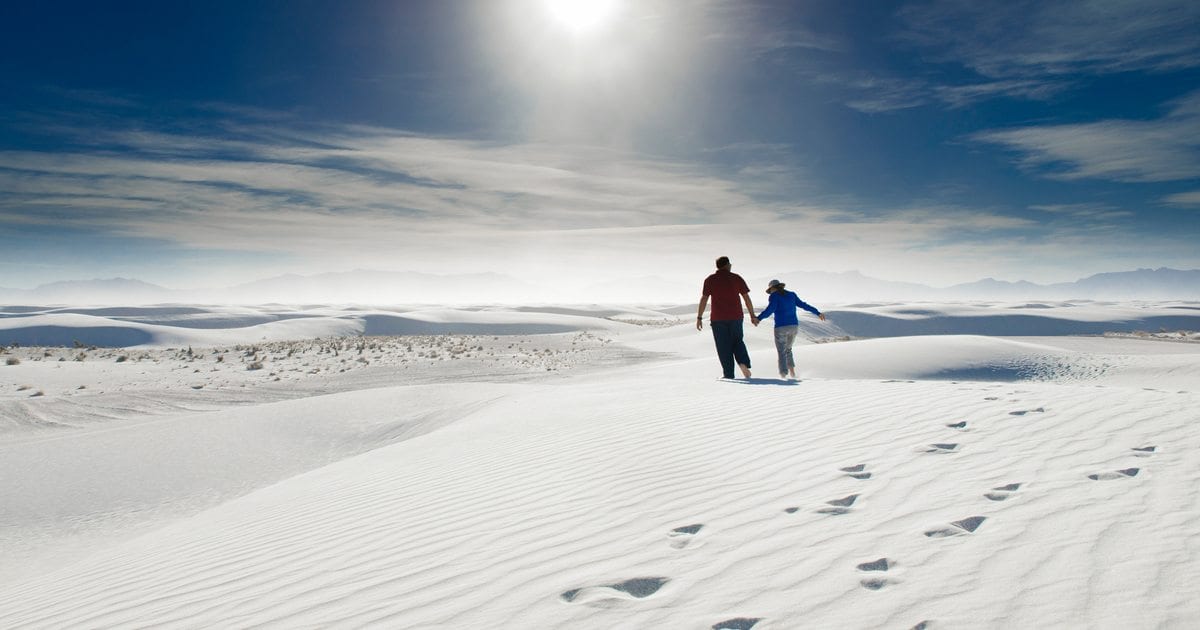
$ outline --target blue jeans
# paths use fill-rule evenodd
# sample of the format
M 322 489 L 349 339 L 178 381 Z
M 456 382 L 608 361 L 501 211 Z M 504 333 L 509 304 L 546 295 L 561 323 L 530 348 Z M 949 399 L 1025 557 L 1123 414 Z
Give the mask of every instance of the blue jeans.
M 798 332 L 798 325 L 788 325 L 784 326 L 777 326 L 774 330 L 774 337 L 778 358 L 779 368 L 779 372 L 782 377 L 787 375 L 790 369 L 794 369 L 795 365 L 792 351 L 792 347 Z
M 740 364 L 749 368 L 751 364 L 743 334 L 743 320 L 722 320 L 710 322 L 716 348 L 722 366 L 724 378 L 731 379 L 735 377 L 734 370 L 736 364 Z

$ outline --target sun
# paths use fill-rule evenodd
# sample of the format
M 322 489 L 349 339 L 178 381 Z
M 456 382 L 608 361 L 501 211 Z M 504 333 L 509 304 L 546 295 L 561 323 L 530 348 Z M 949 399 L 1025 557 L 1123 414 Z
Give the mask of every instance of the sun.
M 597 30 L 609 22 L 615 14 L 620 0 L 543 0 L 551 18 L 561 26 L 577 34 L 582 34 Z

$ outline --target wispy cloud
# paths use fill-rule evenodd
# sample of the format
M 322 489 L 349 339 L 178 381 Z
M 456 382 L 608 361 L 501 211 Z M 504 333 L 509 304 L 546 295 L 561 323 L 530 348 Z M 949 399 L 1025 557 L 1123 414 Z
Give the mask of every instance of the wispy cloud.
M 936 0 L 908 5 L 897 12 L 903 27 L 891 37 L 898 46 L 919 48 L 927 61 L 964 67 L 978 76 L 971 81 L 932 65 L 923 76 L 899 76 L 880 69 L 869 75 L 822 74 L 820 81 L 839 84 L 848 92 L 846 105 L 866 113 L 881 113 L 931 105 L 959 108 L 996 98 L 1044 101 L 1055 98 L 1075 85 L 1081 77 L 1134 71 L 1163 72 L 1200 68 L 1200 4 L 1188 0 L 1084 2 L 1064 0 L 982 3 L 969 0 Z
M 1076 243 L 1080 254 L 1113 235 L 1096 231 L 1103 221 L 1119 221 L 1124 211 L 1106 206 L 1066 205 L 1036 208 L 1065 220 L 1045 221 L 1016 217 L 1001 209 L 896 202 L 894 207 L 867 206 L 850 197 L 825 198 L 786 144 L 746 143 L 714 148 L 687 162 L 597 146 L 523 142 L 508 143 L 422 135 L 383 127 L 305 124 L 284 114 L 213 107 L 209 114 L 157 129 L 142 121 L 126 127 L 67 122 L 50 130 L 66 148 L 53 151 L 0 151 L 0 229 L 62 229 L 101 236 L 143 239 L 185 252 L 234 252 L 299 261 L 289 271 L 315 271 L 359 267 L 465 272 L 502 264 L 515 273 L 544 277 L 569 272 L 581 278 L 603 279 L 650 272 L 665 277 L 687 277 L 719 252 L 745 260 L 788 261 L 786 268 L 854 269 L 897 279 L 897 263 L 927 281 L 962 281 L 1034 264 L 1001 251 L 1019 241 L 1023 251 L 1049 242 Z M 1180 101 L 1164 119 L 1188 118 L 1196 103 Z
M 939 85 L 931 88 L 935 97 L 953 108 L 965 107 L 980 101 L 998 97 L 1015 98 L 1030 100 L 1048 100 L 1061 93 L 1069 87 L 1069 83 L 1061 81 L 1023 80 L 1000 80 L 980 83 L 959 85 Z
M 238 119 L 222 126 L 225 135 L 199 135 L 142 129 L 86 136 L 93 144 L 62 152 L 0 151 L 0 225 L 59 227 L 101 235 L 143 238 L 188 249 L 280 253 L 321 264 L 366 265 L 443 270 L 456 261 L 476 270 L 488 260 L 525 260 L 528 272 L 550 274 L 565 267 L 602 275 L 614 258 L 626 265 L 649 262 L 663 275 L 692 266 L 696 252 L 737 251 L 791 258 L 798 246 L 848 261 L 871 256 L 925 249 L 930 257 L 951 243 L 1035 227 L 1031 223 L 990 212 L 958 208 L 869 210 L 804 203 L 793 198 L 803 172 L 761 160 L 743 162 L 736 168 L 666 160 L 602 148 L 531 143 L 509 144 L 423 136 L 376 127 L 328 126 L 316 129 Z M 736 163 L 743 154 L 770 154 L 771 146 L 725 147 L 721 157 Z
M 977 141 L 1007 146 L 1020 154 L 1019 164 L 1032 172 L 1048 178 L 1067 180 L 1095 178 L 1124 182 L 1158 182 L 1184 180 L 1200 177 L 1200 92 L 1195 92 L 1173 103 L 1168 114 L 1156 120 L 1108 120 L 1090 123 L 1037 126 L 981 132 L 972 136 Z
M 1071 0 L 1023 0 L 1001 3 L 982 3 L 969 0 L 934 0 L 907 6 L 899 12 L 907 27 L 901 38 L 930 50 L 944 60 L 961 63 L 986 77 L 1005 79 L 1141 71 L 1161 72 L 1200 67 L 1200 4 L 1189 0 L 1110 0 L 1103 2 L 1079 2 Z
M 925 106 L 943 106 L 955 109 L 966 107 L 988 99 L 1003 98 L 1043 101 L 1052 99 L 1070 87 L 1068 83 L 1036 80 L 1005 80 L 953 85 L 941 84 L 925 79 L 909 77 L 903 78 L 875 75 L 852 78 L 840 75 L 824 75 L 818 79 L 823 83 L 837 85 L 848 92 L 845 103 L 848 107 L 866 113 L 882 113 L 909 109 Z
M 388 129 L 347 127 L 308 132 L 271 127 L 269 140 L 211 138 L 142 131 L 108 135 L 105 144 L 123 149 L 76 150 L 68 153 L 0 152 L 0 222 L 71 226 L 115 235 L 141 237 L 176 243 L 185 247 L 298 252 L 395 252 L 399 241 L 412 248 L 483 247 L 516 233 L 771 221 L 777 216 L 773 208 L 756 202 L 733 181 L 708 174 L 701 167 L 582 146 L 514 145 L 416 136 Z
M 1191 191 L 1173 194 L 1163 198 L 1163 202 L 1169 205 L 1183 207 L 1195 207 L 1200 208 L 1200 190 Z
M 845 103 L 848 107 L 864 113 L 881 113 L 914 108 L 927 104 L 931 101 L 930 86 L 925 81 L 913 79 L 903 79 L 883 77 L 862 77 L 850 79 L 838 76 L 826 75 L 825 81 L 829 83 L 839 83 L 854 93 Z
M 1040 211 L 1063 219 L 1071 222 L 1078 227 L 1105 230 L 1124 229 L 1123 223 L 1136 216 L 1134 212 L 1122 209 L 1104 203 L 1075 203 L 1073 204 L 1055 204 L 1033 205 L 1030 209 Z
M 1003 80 L 951 85 L 914 77 L 902 78 L 883 76 L 868 76 L 853 78 L 837 75 L 822 75 L 821 82 L 838 85 L 852 93 L 847 97 L 846 106 L 865 113 L 881 113 L 931 105 L 940 105 L 955 109 L 969 106 L 982 101 L 997 98 L 1005 98 L 1029 100 L 1050 100 L 1071 86 L 1067 81 L 1021 80 Z

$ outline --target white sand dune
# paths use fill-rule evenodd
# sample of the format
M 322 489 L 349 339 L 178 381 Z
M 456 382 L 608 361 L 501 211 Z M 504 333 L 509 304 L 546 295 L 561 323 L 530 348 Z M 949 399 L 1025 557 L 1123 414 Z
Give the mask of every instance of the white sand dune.
M 462 308 L 414 308 L 397 312 L 355 308 L 312 307 L 301 311 L 284 312 L 244 307 L 222 307 L 218 309 L 204 309 L 196 307 L 53 309 L 48 312 L 26 312 L 0 317 L 0 342 L 10 344 L 56 346 L 80 344 L 115 347 L 211 345 L 277 341 L 326 336 L 474 334 L 503 335 L 549 334 L 585 330 L 619 330 L 629 326 L 609 319 L 554 312 L 560 309 L 541 311 L 510 309 L 473 310 Z M 630 314 L 614 310 L 613 314 Z
M 801 382 L 775 380 L 769 329 L 748 330 L 757 378 L 720 382 L 709 335 L 687 323 L 669 327 L 575 322 L 581 313 L 542 313 L 539 321 L 591 332 L 494 340 L 497 348 L 541 343 L 562 357 L 552 372 L 520 362 L 547 355 L 545 346 L 490 363 L 485 352 L 465 373 L 454 362 L 425 360 L 315 375 L 291 383 L 308 394 L 290 401 L 251 377 L 213 389 L 213 410 L 154 411 L 135 420 L 81 423 L 58 429 L 18 427 L 0 435 L 0 493 L 26 512 L 0 516 L 0 544 L 22 565 L 0 573 L 0 627 L 64 628 L 160 627 L 707 628 L 1005 628 L 1018 627 L 1191 628 L 1200 623 L 1193 587 L 1200 575 L 1200 432 L 1196 431 L 1200 345 L 1139 339 L 938 335 L 798 346 Z M 565 367 L 596 352 L 630 348 L 620 369 Z M 38 362 L 28 355 L 19 365 L 0 366 L 6 381 L 37 378 Z M 455 321 L 504 328 L 517 316 L 476 311 Z M 443 374 L 441 384 L 398 384 L 408 369 Z M 98 515 L 112 518 L 75 537 L 69 526 Z M 131 401 L 149 387 L 125 380 Z M 165 360 L 149 376 L 171 374 L 175 364 Z M 496 379 L 525 364 L 520 380 Z M 1127 320 L 1120 306 L 1109 323 Z M 37 531 L 56 532 L 40 544 Z
M 1200 307 L 1195 302 L 1118 304 L 1083 301 L 1009 304 L 987 303 L 965 304 L 940 304 L 936 303 L 867 305 L 833 309 L 829 313 L 841 329 L 851 336 L 872 337 L 944 334 L 963 334 L 1009 336 L 1094 335 L 1110 332 L 1157 331 L 1161 329 L 1194 331 L 1200 328 Z

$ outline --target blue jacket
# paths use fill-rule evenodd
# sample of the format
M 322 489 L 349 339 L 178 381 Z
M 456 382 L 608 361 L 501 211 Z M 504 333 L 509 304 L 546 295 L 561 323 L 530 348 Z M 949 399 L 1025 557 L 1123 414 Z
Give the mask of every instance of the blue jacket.
M 793 292 L 783 289 L 770 294 L 768 306 L 756 317 L 761 320 L 773 314 L 775 315 L 775 327 L 798 325 L 796 307 L 799 307 L 815 315 L 820 315 L 819 310 L 803 301 Z

